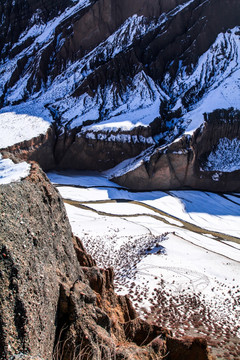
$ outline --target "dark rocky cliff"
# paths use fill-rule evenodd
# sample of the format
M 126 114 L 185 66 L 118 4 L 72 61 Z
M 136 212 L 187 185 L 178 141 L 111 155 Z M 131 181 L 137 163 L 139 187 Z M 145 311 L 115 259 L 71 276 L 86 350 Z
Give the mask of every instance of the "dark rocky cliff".
M 127 296 L 118 296 L 114 291 L 112 269 L 102 270 L 96 267 L 94 260 L 84 251 L 81 241 L 72 234 L 63 203 L 57 191 L 50 183 L 45 175 L 36 164 L 32 164 L 31 175 L 19 183 L 11 183 L 0 187 L 1 212 L 0 217 L 0 344 L 0 359 L 52 359 L 56 360 L 89 359 L 159 359 L 163 358 L 171 360 L 206 360 L 211 359 L 204 340 L 189 338 L 180 341 L 171 337 L 171 332 L 159 326 L 145 322 L 138 317 Z

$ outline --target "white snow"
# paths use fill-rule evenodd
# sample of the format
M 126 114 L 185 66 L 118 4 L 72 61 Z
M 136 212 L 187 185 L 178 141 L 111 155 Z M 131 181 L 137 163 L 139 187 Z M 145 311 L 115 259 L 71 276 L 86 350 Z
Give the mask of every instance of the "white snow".
M 42 44 L 48 42 L 53 36 L 58 25 L 79 10 L 87 6 L 91 3 L 90 0 L 78 0 L 76 4 L 72 7 L 68 8 L 59 16 L 55 18 L 46 24 L 41 23 L 41 15 L 38 9 L 32 17 L 30 21 L 30 27 L 24 31 L 24 32 L 20 37 L 18 43 L 14 46 L 17 46 L 24 42 L 27 38 L 32 37 L 36 38 L 35 43 Z M 32 27 L 32 23 L 37 20 L 38 24 L 34 24 Z
M 137 224 L 131 223 L 131 227 L 129 227 L 129 223 L 124 219 L 99 215 L 90 211 L 72 206 L 68 204 L 65 204 L 66 209 L 70 220 L 73 232 L 79 236 L 82 240 L 86 236 L 100 237 L 106 236 L 106 240 L 110 237 L 118 237 L 118 244 L 114 244 L 119 247 L 120 245 L 124 244 L 125 237 L 131 236 L 129 232 L 130 230 L 132 234 L 139 236 L 145 233 L 147 235 L 148 231 L 143 232 L 143 228 Z M 112 244 L 110 243 L 106 246 L 111 246 Z
M 159 110 L 161 102 L 165 95 L 149 76 L 147 76 L 143 70 L 135 76 L 127 87 L 124 93 L 119 96 L 115 84 L 108 86 L 103 90 L 99 87 L 93 98 L 86 94 L 81 95 L 78 100 L 69 97 L 62 101 L 61 99 L 59 110 L 62 112 L 65 119 L 74 119 L 70 124 L 72 128 L 80 125 L 87 120 L 96 120 L 101 117 L 100 109 L 104 116 L 103 120 L 99 123 L 84 127 L 82 132 L 92 131 L 96 132 L 105 131 L 116 131 L 120 129 L 125 131 L 129 131 L 138 126 L 148 126 L 155 118 L 159 116 Z
M 0 185 L 12 183 L 10 182 L 17 182 L 24 178 L 28 176 L 31 168 L 31 165 L 25 162 L 17 163 L 18 164 L 13 163 L 13 161 L 9 159 L 2 159 L 2 155 L 0 153 Z
M 209 113 L 215 110 L 224 108 L 226 109 L 230 108 L 239 109 L 240 78 L 240 70 L 237 70 L 220 84 L 217 88 L 213 89 L 207 93 L 201 101 L 199 101 L 195 108 L 189 112 L 184 116 L 184 120 L 188 125 L 186 129 L 186 134 L 191 134 L 203 123 L 204 119 L 203 114 L 205 113 Z
M 193 191 L 189 190 L 185 191 L 171 191 L 167 193 L 162 191 L 144 192 L 131 192 L 127 190 L 121 189 L 115 184 L 98 173 L 91 174 L 83 172 L 79 172 L 74 175 L 70 171 L 68 176 L 59 175 L 56 173 L 48 173 L 49 179 L 55 183 L 68 185 L 70 184 L 88 187 L 88 189 L 82 189 L 71 187 L 59 187 L 59 190 L 64 198 L 80 201 L 108 200 L 127 200 L 129 204 L 90 204 L 87 206 L 110 213 L 129 215 L 133 213 L 134 208 L 137 215 L 136 205 L 131 204 L 130 202 L 139 202 L 138 209 L 139 213 L 153 214 L 154 210 L 159 210 L 172 217 L 172 221 L 182 220 L 199 227 L 213 232 L 231 235 L 232 236 L 240 237 L 240 202 L 237 196 L 232 195 L 230 202 L 228 199 L 230 195 L 223 196 L 209 192 Z M 141 203 L 150 206 L 151 211 L 145 207 L 141 208 Z M 160 216 L 164 214 L 154 214 Z
M 152 137 L 145 137 L 141 135 L 137 136 L 137 135 L 124 134 L 120 133 L 111 133 L 111 131 L 115 128 L 118 132 L 120 128 L 123 129 L 122 124 L 123 123 L 119 123 L 119 127 L 115 126 L 118 124 L 113 123 L 113 127 L 107 128 L 102 127 L 105 132 L 89 132 L 84 129 L 78 135 L 78 137 L 83 136 L 89 139 L 96 140 L 106 141 L 111 142 L 131 143 L 137 144 L 135 143 L 140 143 L 155 144 L 155 142 Z M 95 125 L 93 128 L 97 128 Z M 132 128 L 133 124 L 131 124 Z M 90 129 L 91 131 L 91 126 Z
M 207 162 L 203 167 L 204 170 L 210 171 L 214 171 L 231 172 L 240 169 L 240 141 L 237 137 L 231 140 L 225 137 L 226 138 L 220 138 L 218 143 L 215 149 L 210 153 L 208 157 Z
M 29 140 L 40 135 L 41 134 L 45 134 L 49 128 L 50 124 L 50 117 L 48 111 L 44 109 L 39 109 L 35 106 L 30 103 L 28 104 L 24 104 L 19 106 L 11 107 L 0 110 L 0 148 L 5 148 L 25 140 Z
M 74 234 L 80 237 L 88 251 L 96 258 L 99 265 L 104 267 L 113 266 L 116 274 L 116 284 L 121 294 L 128 293 L 142 314 L 145 314 L 147 309 L 155 316 L 150 306 L 154 305 L 158 310 L 160 302 L 162 311 L 166 300 L 167 316 L 162 319 L 164 325 L 173 328 L 175 333 L 181 335 L 188 330 L 184 327 L 187 319 L 191 329 L 195 328 L 199 331 L 195 315 L 199 313 L 201 321 L 205 322 L 206 330 L 209 325 L 213 327 L 211 337 L 218 337 L 217 326 L 221 328 L 223 338 L 228 331 L 224 323 L 227 317 L 229 329 L 235 337 L 240 335 L 237 330 L 239 326 L 239 317 L 236 305 L 238 301 L 240 266 L 240 194 L 222 195 L 198 191 L 173 191 L 133 192 L 118 187 L 100 174 L 93 175 L 81 173 L 73 177 L 72 184 L 85 184 L 86 188 L 62 186 L 57 188 L 65 199 L 71 199 L 76 206 L 65 204 Z M 55 183 L 71 183 L 70 173 L 66 178 L 62 175 L 50 174 Z M 204 320 L 201 311 L 211 316 Z M 208 334 L 205 330 L 201 328 L 204 334 Z M 194 299 L 190 304 L 189 299 Z
M 55 184 L 68 185 L 78 186 L 85 187 L 96 187 L 94 186 L 109 187 L 113 186 L 116 187 L 120 187 L 109 180 L 98 172 L 90 171 L 89 172 L 85 171 L 63 171 L 61 172 L 48 172 L 47 174 L 51 182 Z
M 153 153 L 154 149 L 154 145 L 145 150 L 137 156 L 133 158 L 127 159 L 123 161 L 117 165 L 113 168 L 105 171 L 103 174 L 110 179 L 121 176 L 128 172 L 132 171 L 142 165 L 144 161 L 148 161 Z

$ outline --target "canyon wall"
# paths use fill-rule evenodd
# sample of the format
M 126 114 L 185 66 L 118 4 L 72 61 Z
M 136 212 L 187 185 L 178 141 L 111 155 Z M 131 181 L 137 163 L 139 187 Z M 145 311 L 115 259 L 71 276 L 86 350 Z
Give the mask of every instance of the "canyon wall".
M 137 166 L 132 165 L 133 170 L 122 171 L 122 174 L 112 179 L 121 185 L 136 190 L 150 190 L 189 189 L 195 189 L 211 191 L 240 191 L 239 174 L 240 176 L 239 163 L 240 125 L 240 114 L 238 110 L 217 110 L 209 114 L 205 114 L 205 123 L 191 135 L 185 135 L 168 146 L 156 148 L 151 156 L 146 159 L 143 157 L 141 163 Z

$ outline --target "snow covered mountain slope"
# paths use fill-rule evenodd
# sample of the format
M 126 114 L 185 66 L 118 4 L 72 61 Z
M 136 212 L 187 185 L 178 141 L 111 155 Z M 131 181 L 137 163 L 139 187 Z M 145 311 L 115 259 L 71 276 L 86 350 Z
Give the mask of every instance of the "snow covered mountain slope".
M 12 2 L 3 0 L 0 9 L 2 20 L 1 29 L 4 36 L 1 40 L 0 77 L 0 89 L 1 115 L 6 119 L 10 112 L 16 114 L 15 123 L 21 127 L 22 117 L 24 113 L 26 130 L 31 124 L 32 115 L 42 119 L 42 124 L 49 124 L 39 130 L 37 121 L 30 153 L 26 155 L 26 143 L 22 144 L 22 140 L 29 140 L 29 135 L 24 139 L 16 136 L 14 148 L 12 139 L 6 140 L 4 133 L 0 131 L 0 148 L 7 148 L 23 157 L 37 160 L 47 169 L 55 167 L 64 168 L 105 170 L 115 166 L 122 161 L 136 156 L 152 146 L 168 146 L 184 133 L 191 133 L 204 123 L 204 113 L 209 113 L 221 108 L 240 108 L 239 96 L 240 92 L 240 24 L 239 20 L 240 4 L 238 0 L 232 0 L 229 7 L 229 0 L 170 0 L 130 1 L 110 0 L 61 0 L 58 4 L 51 2 L 45 7 L 39 2 L 16 0 Z M 232 134 L 230 129 L 228 139 L 239 138 L 239 133 Z M 46 161 L 46 145 L 50 161 Z

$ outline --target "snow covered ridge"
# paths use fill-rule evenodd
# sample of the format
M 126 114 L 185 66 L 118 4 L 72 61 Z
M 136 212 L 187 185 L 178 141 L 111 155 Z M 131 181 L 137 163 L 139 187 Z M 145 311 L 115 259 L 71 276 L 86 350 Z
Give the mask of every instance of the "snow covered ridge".
M 146 30 L 146 20 L 142 17 L 132 16 L 119 29 L 104 42 L 82 59 L 68 66 L 66 71 L 55 78 L 46 91 L 37 95 L 35 101 L 39 108 L 50 102 L 61 118 L 63 124 L 67 124 L 72 128 L 83 125 L 85 121 L 90 120 L 99 124 L 90 126 L 91 130 L 98 131 L 117 129 L 130 130 L 137 125 L 146 126 L 159 116 L 159 111 L 162 101 L 168 101 L 170 96 L 178 99 L 173 109 L 180 107 L 184 108 L 181 100 L 189 90 L 197 84 L 197 92 L 204 90 L 202 99 L 196 99 L 196 104 L 191 106 L 190 112 L 183 115 L 183 121 L 188 132 L 197 128 L 203 121 L 202 113 L 211 111 L 219 107 L 239 107 L 238 95 L 240 92 L 238 55 L 240 47 L 239 33 L 239 26 L 224 34 L 220 34 L 213 45 L 200 59 L 192 74 L 186 74 L 186 68 L 180 66 L 178 74 L 173 84 L 168 83 L 168 74 L 166 74 L 164 82 L 159 86 L 142 70 L 135 76 L 127 86 L 124 92 L 120 93 L 116 88 L 114 84 L 103 87 L 99 86 L 93 97 L 86 92 L 79 97 L 72 97 L 70 93 L 94 71 L 94 63 L 99 61 L 99 56 L 103 57 L 102 62 L 129 47 L 136 36 L 141 36 Z M 21 99 L 27 80 L 27 76 L 19 80 L 9 93 L 8 100 Z M 118 40 L 118 47 L 113 46 Z M 126 119 L 129 123 L 126 129 Z M 157 25 L 152 24 L 152 28 Z
M 238 61 L 239 45 L 238 27 L 219 35 L 213 46 L 200 58 L 197 66 L 189 74 L 179 60 L 179 68 L 176 79 L 171 79 L 170 74 L 166 74 L 162 83 L 153 80 L 144 67 L 132 79 L 128 79 L 126 89 L 115 89 L 115 85 L 106 83 L 104 87 L 99 86 L 95 92 L 90 95 L 86 92 L 78 96 L 71 96 L 97 68 L 114 58 L 122 52 L 126 52 L 131 49 L 135 42 L 143 37 L 149 32 L 157 30 L 161 35 L 161 28 L 169 18 L 177 15 L 195 0 L 190 0 L 155 19 L 151 20 L 143 16 L 132 15 L 111 35 L 81 59 L 74 61 L 68 61 L 64 70 L 53 79 L 50 74 L 47 78 L 46 84 L 42 83 L 39 91 L 32 95 L 40 108 L 47 104 L 56 110 L 64 126 L 66 124 L 72 128 L 83 125 L 85 121 L 104 122 L 103 127 L 113 127 L 112 123 L 117 123 L 117 128 L 122 128 L 120 124 L 127 120 L 135 127 L 140 125 L 145 126 L 152 122 L 158 116 L 162 100 L 175 102 L 175 108 L 188 106 L 178 99 L 184 98 L 185 103 L 187 98 L 185 94 L 193 87 L 197 87 L 197 94 L 203 90 L 203 94 L 209 94 L 219 88 L 220 84 L 235 73 L 239 67 Z M 34 89 L 29 90 L 29 80 L 38 66 L 43 53 L 52 41 L 56 42 L 56 52 L 60 51 L 66 40 L 61 32 L 56 36 L 57 30 L 61 24 L 82 9 L 92 4 L 91 0 L 73 1 L 73 5 L 47 24 L 36 24 L 37 12 L 30 21 L 30 27 L 20 36 L 19 41 L 15 46 L 19 45 L 31 36 L 35 39 L 31 45 L 13 58 L 0 66 L 0 86 L 5 96 L 5 100 L 11 103 L 25 99 Z M 27 56 L 27 62 L 18 81 L 5 92 L 6 85 L 18 67 L 18 62 Z M 218 108 L 218 99 L 215 95 L 216 100 L 207 101 L 198 113 L 204 112 L 204 107 L 211 103 L 213 108 Z M 200 117 L 195 121 L 195 113 L 183 118 L 187 127 L 188 122 L 198 121 L 199 127 Z M 225 99 L 227 91 L 237 82 L 233 79 L 231 83 L 223 86 L 224 94 Z M 237 100 L 231 99 L 226 99 L 235 104 Z M 51 62 L 55 59 L 51 57 Z M 37 56 L 33 55 L 35 51 Z
M 0 185 L 7 184 L 14 182 L 17 182 L 26 177 L 30 174 L 31 165 L 25 162 L 15 164 L 12 160 L 8 159 L 2 159 L 2 155 L 0 153 Z
M 39 9 L 36 10 L 29 22 L 29 25 L 21 35 L 18 42 L 14 46 L 13 48 L 23 44 L 26 40 L 30 38 L 34 38 L 35 40 L 32 46 L 39 44 L 43 44 L 48 42 L 53 39 L 57 26 L 63 21 L 69 18 L 75 13 L 91 4 L 91 0 L 78 0 L 74 2 L 72 7 L 68 8 L 61 14 L 57 17 L 53 19 L 46 24 L 41 19 L 41 10 Z
M 146 126 L 159 116 L 159 110 L 162 99 L 168 98 L 155 83 L 144 71 L 140 71 L 129 83 L 124 91 L 120 93 L 115 84 L 107 85 L 103 88 L 99 86 L 93 97 L 86 93 L 77 98 L 69 96 L 61 100 L 53 105 L 61 115 L 63 123 L 68 123 L 71 128 L 79 126 L 89 119 L 98 123 L 87 127 L 94 131 L 104 131 L 104 129 L 115 131 L 119 129 L 130 131 L 136 126 Z
M 31 46 L 20 51 L 15 57 L 0 65 L 0 90 L 4 96 L 5 104 L 22 103 L 13 109 L 9 106 L 1 111 L 41 117 L 40 110 L 44 113 L 43 120 L 52 121 L 51 114 L 45 109 L 46 105 L 59 119 L 59 126 L 67 130 L 79 127 L 79 135 L 86 133 L 88 138 L 106 141 L 112 141 L 154 144 L 152 138 L 130 138 L 125 134 L 109 136 L 104 134 L 108 132 L 129 131 L 138 126 L 146 127 L 160 116 L 163 103 L 168 102 L 170 111 L 181 109 L 181 114 L 172 119 L 171 127 L 166 126 L 157 139 L 166 144 L 178 137 L 182 130 L 190 132 L 198 128 L 203 121 L 203 113 L 212 111 L 220 107 L 232 107 L 239 108 L 240 78 L 239 52 L 240 53 L 239 26 L 218 35 L 214 44 L 199 59 L 196 66 L 186 68 L 180 58 L 176 60 L 180 64 L 175 78 L 171 78 L 170 72 L 157 79 L 151 71 L 151 59 L 137 58 L 130 76 L 128 72 L 122 74 L 119 69 L 119 78 L 109 81 L 107 77 L 102 84 L 98 70 L 105 65 L 111 67 L 113 59 L 122 66 L 118 59 L 138 50 L 138 44 L 143 40 L 150 46 L 146 37 L 161 38 L 167 30 L 168 20 L 174 18 L 190 5 L 194 7 L 195 0 L 184 1 L 172 10 L 155 18 L 150 18 L 134 14 L 127 19 L 107 38 L 103 37 L 94 49 L 82 57 L 66 58 L 66 63 L 59 65 L 56 58 L 74 33 L 75 18 L 81 15 L 81 10 L 96 2 L 90 0 L 72 1 L 72 6 L 46 24 L 42 24 L 38 13 L 34 14 L 29 26 L 19 39 L 16 48 L 29 38 L 33 39 Z M 0 122 L 0 148 L 38 135 L 25 133 L 17 135 L 15 129 L 13 133 L 17 136 L 10 141 L 1 128 L 7 126 L 5 122 Z M 41 81 L 37 80 L 38 74 L 36 69 L 42 69 L 47 52 L 50 52 L 49 65 Z M 45 133 L 49 124 L 33 125 L 29 118 L 29 122 L 25 122 L 26 127 L 39 128 L 41 133 Z M 35 102 L 35 111 L 29 112 L 29 104 Z M 91 81 L 97 73 L 93 86 Z M 174 136 L 169 137 L 170 130 Z M 124 82 L 119 81 L 122 75 Z M 9 127 L 6 132 L 12 132 Z M 63 29 L 67 31 L 68 35 L 64 33 Z M 19 76 L 15 76 L 19 69 Z M 19 124 L 23 121 L 19 118 Z M 65 29 L 63 24 L 67 24 Z
M 134 41 L 159 25 L 156 21 L 149 23 L 145 17 L 134 15 L 128 18 L 120 28 L 106 40 L 98 45 L 97 47 L 83 58 L 73 63 L 69 63 L 66 69 L 52 81 L 48 78 L 48 88 L 47 95 L 43 96 L 44 100 L 53 102 L 60 98 L 63 98 L 70 93 L 74 91 L 77 85 L 79 86 L 84 79 L 92 73 L 99 63 L 106 62 L 110 59 L 115 57 L 119 53 L 128 49 Z M 46 25 L 39 25 L 39 34 L 36 32 L 36 38 L 34 42 L 30 47 L 23 51 L 13 59 L 5 63 L 0 66 L 0 73 L 2 76 L 0 82 L 0 89 L 4 90 L 4 86 L 10 79 L 14 71 L 17 67 L 17 61 L 27 55 L 29 58 L 26 67 L 26 71 L 16 84 L 12 88 L 8 90 L 7 98 L 10 102 L 23 99 L 26 94 L 27 82 L 32 73 L 28 71 L 34 63 L 33 52 L 37 50 L 39 59 L 48 43 L 53 40 L 57 26 L 68 17 L 72 15 L 75 11 L 79 10 L 80 3 L 84 3 L 84 7 L 90 4 L 90 1 L 80 2 L 68 10 L 59 17 Z M 64 38 L 61 42 L 61 34 L 58 41 L 60 49 L 64 42 Z M 28 29 L 32 33 L 33 29 Z M 41 89 L 45 91 L 47 89 Z
M 192 72 L 187 71 L 180 61 L 179 65 L 179 69 L 176 77 L 172 83 L 171 76 L 167 73 L 161 86 L 172 99 L 174 105 L 172 111 L 182 108 L 182 117 L 187 133 L 191 133 L 201 125 L 203 121 L 203 114 L 213 112 L 215 109 L 228 108 L 232 107 L 236 109 L 240 108 L 239 104 L 240 84 L 240 64 L 239 60 L 240 46 L 240 27 L 238 26 L 224 33 L 220 33 L 212 46 L 200 57 L 196 66 L 192 70 Z
M 193 87 L 197 87 L 198 92 L 202 89 L 206 91 L 212 87 L 216 88 L 230 75 L 240 68 L 239 58 L 240 40 L 240 27 L 238 26 L 224 33 L 220 33 L 212 46 L 199 59 L 197 64 L 190 74 L 185 65 L 183 67 L 180 61 L 177 75 L 175 81 L 171 84 L 165 87 L 172 93 L 174 97 L 178 97 Z M 165 82 L 168 83 L 169 75 L 168 72 L 165 76 Z

